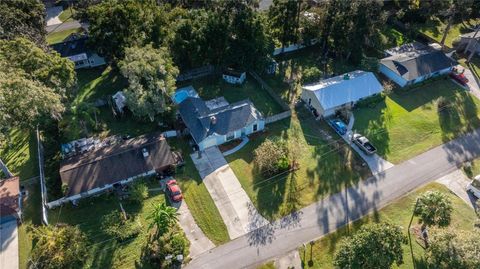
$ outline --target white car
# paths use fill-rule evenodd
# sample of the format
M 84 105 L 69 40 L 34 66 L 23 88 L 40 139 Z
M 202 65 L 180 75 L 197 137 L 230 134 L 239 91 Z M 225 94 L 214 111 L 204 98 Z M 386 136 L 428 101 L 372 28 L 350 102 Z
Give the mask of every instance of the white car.
M 480 198 L 480 175 L 477 175 L 467 187 L 467 191 L 471 192 L 475 197 Z

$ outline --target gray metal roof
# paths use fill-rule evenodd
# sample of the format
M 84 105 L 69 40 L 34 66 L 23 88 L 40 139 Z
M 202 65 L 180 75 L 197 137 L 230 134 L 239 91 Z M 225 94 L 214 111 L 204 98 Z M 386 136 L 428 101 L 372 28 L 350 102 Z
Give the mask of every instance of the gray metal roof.
M 425 75 L 431 74 L 449 67 L 451 67 L 457 64 L 455 61 L 448 57 L 441 51 L 433 50 L 435 51 L 420 51 L 410 52 L 394 55 L 383 59 L 379 62 L 397 74 L 409 81 Z
M 263 115 L 256 109 L 251 101 L 247 99 L 226 106 L 211 110 L 207 107 L 202 99 L 193 97 L 189 97 L 179 104 L 179 112 L 184 122 L 189 129 L 192 136 L 197 143 L 199 143 L 209 136 L 215 133 L 221 135 L 225 135 L 229 133 L 240 129 L 258 120 L 263 118 Z

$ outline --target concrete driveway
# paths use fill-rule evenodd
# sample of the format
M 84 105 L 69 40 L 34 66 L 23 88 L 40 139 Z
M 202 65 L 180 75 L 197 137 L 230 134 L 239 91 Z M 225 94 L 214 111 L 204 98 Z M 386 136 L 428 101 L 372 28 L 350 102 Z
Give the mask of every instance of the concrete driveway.
M 459 197 L 466 203 L 473 208 L 475 204 L 476 198 L 471 194 L 466 191 L 467 186 L 471 180 L 460 170 L 456 170 L 440 178 L 436 181 L 446 186 L 451 191 Z
M 178 211 L 179 215 L 179 223 L 186 235 L 190 242 L 190 256 L 192 259 L 201 254 L 215 247 L 215 245 L 209 240 L 198 226 L 195 221 L 188 208 L 187 204 L 184 202 L 182 202 Z
M 59 15 L 62 13 L 63 9 L 61 6 L 53 6 L 55 7 L 50 7 L 46 9 L 46 25 L 48 26 L 60 24 L 63 22 L 59 19 Z
M 234 239 L 269 223 L 257 212 L 257 211 L 232 170 L 229 166 L 221 152 L 217 147 L 212 147 L 202 151 L 200 159 L 197 153 L 192 154 L 191 157 L 205 184 L 227 228 L 230 238 Z
M 2 224 L 0 224 L 0 242 L 1 246 L 0 253 L 0 268 L 11 269 L 19 269 L 18 242 L 18 231 L 16 219 Z

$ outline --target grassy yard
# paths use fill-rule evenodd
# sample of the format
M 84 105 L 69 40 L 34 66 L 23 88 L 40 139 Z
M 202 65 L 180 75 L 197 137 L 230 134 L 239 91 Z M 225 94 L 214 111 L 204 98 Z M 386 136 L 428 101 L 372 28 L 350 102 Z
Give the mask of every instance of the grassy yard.
M 200 96 L 205 100 L 207 100 L 222 96 L 229 102 L 231 103 L 243 100 L 248 98 L 253 102 L 257 109 L 267 116 L 273 115 L 283 111 L 280 105 L 273 100 L 267 91 L 263 90 L 255 80 L 248 75 L 244 85 L 232 85 L 225 82 L 221 79 L 211 78 L 206 78 L 193 81 L 192 84 Z
M 176 138 L 168 141 L 172 149 L 182 152 L 182 156 L 186 162 L 185 166 L 177 170 L 176 178 L 183 192 L 185 200 L 197 224 L 211 241 L 217 245 L 225 243 L 229 241 L 229 237 L 228 232 L 219 212 L 212 199 L 208 191 L 202 181 L 189 155 L 192 153 L 187 140 Z
M 432 183 L 423 187 L 392 203 L 379 211 L 353 223 L 348 227 L 344 227 L 322 238 L 315 243 L 313 249 L 313 264 L 309 265 L 310 257 L 310 246 L 307 247 L 306 255 L 304 255 L 304 250 L 302 246 L 299 250 L 305 265 L 304 269 L 319 269 L 334 268 L 333 263 L 334 254 L 336 250 L 337 243 L 347 235 L 355 233 L 362 225 L 373 222 L 386 221 L 402 226 L 406 235 L 416 197 L 426 191 L 433 190 L 437 190 L 447 194 L 453 204 L 452 222 L 450 226 L 456 229 L 471 231 L 473 230 L 473 222 L 475 218 L 475 212 L 465 202 L 453 194 L 444 186 L 436 183 Z M 415 261 L 417 268 L 425 268 L 423 257 L 424 249 L 415 240 L 412 235 L 412 242 Z M 403 256 L 404 264 L 398 267 L 394 266 L 394 268 L 414 268 L 409 246 L 407 243 L 403 248 Z M 417 224 L 417 219 L 414 219 L 413 225 Z
M 62 22 L 74 21 L 73 16 L 75 14 L 75 10 L 71 8 L 67 8 L 60 13 L 59 18 Z
M 441 79 L 434 81 L 430 81 L 426 84 L 410 90 L 400 89 L 390 95 L 382 102 L 371 108 L 360 108 L 355 111 L 355 130 L 366 135 L 377 148 L 378 153 L 393 163 L 397 163 L 415 156 L 433 147 L 437 146 L 476 128 L 480 126 L 479 112 L 480 102 L 456 84 L 447 79 Z M 439 112 L 438 101 L 441 97 L 451 104 L 445 109 Z
M 12 174 L 19 176 L 21 180 L 28 179 L 38 175 L 37 151 L 37 147 L 35 134 L 28 131 L 17 129 L 11 129 L 6 142 L 0 145 L 0 155 Z
M 74 29 L 70 29 L 62 31 L 49 33 L 46 38 L 46 40 L 48 44 L 52 44 L 59 43 L 63 41 L 70 35 L 76 33 L 81 33 L 83 32 L 82 28 L 76 28 Z
M 81 127 L 78 119 L 76 115 L 70 111 L 65 115 L 60 125 L 63 132 L 64 143 L 66 142 L 90 135 L 99 135 L 103 137 L 116 134 L 127 134 L 135 136 L 155 131 L 158 129 L 155 123 L 139 121 L 129 114 L 119 118 L 114 117 L 111 110 L 108 106 L 100 108 L 98 118 L 99 126 L 97 130 L 89 129 L 87 134 Z M 78 90 L 73 94 L 71 103 L 72 109 L 82 103 L 92 103 L 97 99 L 104 98 L 128 86 L 126 79 L 117 72 L 108 67 L 106 68 L 98 68 L 81 70 L 77 70 Z
M 444 32 L 446 28 L 446 24 L 438 19 L 433 19 L 422 25 L 416 25 L 415 28 L 421 33 L 433 39 L 439 43 L 441 42 Z M 445 45 L 451 48 L 453 47 L 452 43 L 455 39 L 459 38 L 459 35 L 470 32 L 474 31 L 472 25 L 476 25 L 474 24 L 480 23 L 480 19 L 475 20 L 471 20 L 467 23 L 463 23 L 453 24 L 450 29 L 448 33 L 445 41 Z
M 343 143 L 330 140 L 326 137 L 330 135 L 332 139 L 339 140 L 338 136 L 334 135 L 324 122 L 316 122 L 311 114 L 302 108 L 290 118 L 268 125 L 265 132 L 251 138 L 251 140 L 246 146 L 236 153 L 226 157 L 226 158 L 241 184 L 261 214 L 268 219 L 274 219 L 287 214 L 293 209 L 298 209 L 312 203 L 322 197 L 339 191 L 346 186 L 354 184 L 363 178 L 367 178 L 370 174 L 368 167 L 362 167 L 360 159 Z M 297 139 L 303 150 L 299 161 L 300 165 L 297 171 L 267 179 L 262 176 L 254 167 L 253 158 L 253 152 L 266 138 L 281 137 L 288 139 Z

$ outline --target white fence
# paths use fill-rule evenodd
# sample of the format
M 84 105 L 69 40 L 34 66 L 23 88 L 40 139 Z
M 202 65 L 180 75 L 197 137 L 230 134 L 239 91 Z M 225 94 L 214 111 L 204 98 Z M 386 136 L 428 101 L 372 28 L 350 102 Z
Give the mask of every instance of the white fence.
M 282 120 L 291 116 L 291 111 L 289 110 L 290 111 L 285 111 L 274 115 L 266 118 L 265 120 L 265 124 L 269 124 L 274 122 Z
M 304 43 L 300 44 L 293 44 L 289 46 L 285 47 L 275 48 L 274 53 L 273 51 L 273 56 L 276 56 L 285 53 L 291 52 L 308 47 L 314 45 L 318 43 L 318 39 L 315 38 L 310 40 L 309 44 Z

